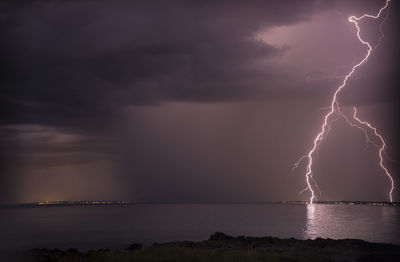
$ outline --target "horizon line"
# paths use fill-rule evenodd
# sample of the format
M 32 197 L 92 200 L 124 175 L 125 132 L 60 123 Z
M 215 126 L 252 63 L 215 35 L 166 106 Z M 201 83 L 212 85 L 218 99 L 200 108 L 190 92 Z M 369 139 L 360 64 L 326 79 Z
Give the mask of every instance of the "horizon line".
M 223 204 L 227 205 L 230 204 L 297 204 L 309 204 L 309 201 L 299 200 L 290 200 L 268 201 L 191 201 L 186 202 L 184 201 L 137 201 L 115 200 L 64 200 L 60 201 L 44 201 L 32 202 L 14 203 L 10 203 L 0 204 L 0 207 L 25 206 L 58 206 L 89 205 L 93 206 L 98 205 L 141 205 L 149 204 L 147 205 L 165 204 L 163 205 L 172 204 L 178 205 L 191 204 L 216 204 L 214 205 Z M 320 201 L 314 201 L 315 204 L 332 204 L 355 205 L 386 205 L 395 206 L 400 205 L 400 202 L 380 201 L 370 201 L 348 200 L 324 200 Z

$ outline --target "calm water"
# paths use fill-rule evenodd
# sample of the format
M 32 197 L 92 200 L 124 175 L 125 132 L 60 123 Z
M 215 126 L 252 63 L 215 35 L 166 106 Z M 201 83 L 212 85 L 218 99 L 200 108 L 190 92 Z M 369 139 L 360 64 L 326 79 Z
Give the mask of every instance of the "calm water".
M 364 206 L 330 205 L 291 205 L 287 204 L 205 205 L 143 205 L 121 206 L 83 206 L 31 208 L 0 208 L 0 236 L 1 250 L 24 250 L 36 247 L 61 248 L 75 247 L 83 250 L 110 247 L 124 247 L 131 243 L 136 242 L 148 244 L 155 242 L 162 242 L 180 240 L 205 240 L 214 232 L 221 231 L 235 236 L 239 235 L 289 237 L 304 239 L 320 237 L 337 239 L 344 238 L 356 238 L 374 242 L 382 242 L 400 244 L 400 207 Z

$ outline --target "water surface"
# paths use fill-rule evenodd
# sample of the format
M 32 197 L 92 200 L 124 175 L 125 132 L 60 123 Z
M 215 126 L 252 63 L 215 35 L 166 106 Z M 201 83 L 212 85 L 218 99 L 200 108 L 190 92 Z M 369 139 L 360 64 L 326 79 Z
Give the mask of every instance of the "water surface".
M 335 205 L 316 204 L 312 205 L 286 204 L 168 204 L 141 204 L 135 205 L 39 207 L 9 208 L 0 208 L 0 236 L 1 250 L 25 250 L 36 247 L 59 248 L 66 248 L 73 247 L 83 250 L 103 248 L 124 247 L 134 242 L 138 242 L 150 245 L 154 242 L 162 242 L 184 240 L 191 240 L 195 241 L 207 239 L 212 233 L 219 231 L 236 236 L 240 235 L 255 236 L 271 236 L 285 238 L 293 237 L 300 239 L 304 239 L 320 237 L 337 239 L 350 238 L 362 239 L 368 241 L 400 244 L 400 207 L 389 206 Z

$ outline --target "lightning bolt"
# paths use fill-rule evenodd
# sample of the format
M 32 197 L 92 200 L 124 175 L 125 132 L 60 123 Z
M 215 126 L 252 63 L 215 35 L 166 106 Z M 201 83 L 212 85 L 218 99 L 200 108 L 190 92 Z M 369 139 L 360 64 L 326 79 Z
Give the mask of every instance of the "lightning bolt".
M 302 192 L 309 190 L 311 195 L 308 203 L 313 203 L 316 199 L 315 191 L 312 185 L 319 191 L 317 184 L 314 178 L 312 169 L 313 165 L 313 157 L 320 145 L 331 129 L 331 124 L 341 117 L 351 126 L 359 129 L 364 133 L 367 143 L 371 143 L 378 148 L 379 164 L 382 169 L 391 181 L 391 188 L 388 195 L 391 202 L 393 201 L 392 195 L 394 188 L 394 181 L 388 170 L 384 165 L 383 157 L 386 146 L 385 142 L 382 136 L 378 133 L 376 128 L 369 123 L 358 118 L 356 109 L 354 106 L 354 113 L 351 121 L 341 112 L 339 103 L 337 98 L 339 94 L 346 86 L 347 82 L 357 69 L 367 61 L 374 49 L 371 44 L 371 43 L 363 39 L 360 35 L 360 28 L 358 22 L 363 19 L 366 18 L 378 19 L 384 11 L 388 8 L 390 0 L 386 0 L 385 4 L 376 15 L 366 14 L 359 17 L 351 16 L 348 18 L 349 22 L 354 24 L 357 32 L 356 35 L 361 44 L 367 47 L 367 51 L 364 57 L 356 64 L 352 67 L 349 73 L 345 76 L 341 85 L 336 90 L 333 95 L 330 107 L 329 106 L 330 111 L 324 116 L 324 120 L 319 133 L 318 133 L 313 142 L 313 146 L 309 152 L 301 157 L 294 165 L 294 170 L 298 167 L 302 161 L 307 160 L 307 164 L 305 178 L 307 186 Z M 367 129 L 366 128 L 373 132 L 376 137 L 381 141 L 380 145 L 370 140 Z M 387 11 L 386 15 L 380 26 L 380 35 L 378 43 L 376 47 L 379 46 L 384 35 L 383 33 L 382 26 L 385 21 L 387 16 Z
M 372 130 L 375 136 L 378 137 L 381 142 L 381 147 L 380 145 L 378 153 L 379 157 L 379 164 L 380 166 L 384 171 L 390 180 L 391 184 L 391 188 L 389 192 L 389 196 L 390 202 L 393 202 L 393 198 L 392 196 L 394 188 L 394 181 L 387 168 L 384 166 L 383 161 L 383 155 L 386 145 L 384 140 L 382 136 L 378 133 L 376 128 L 369 123 L 365 121 L 360 120 L 357 116 L 357 110 L 354 106 L 354 110 L 353 119 L 354 119 L 361 125 L 366 126 L 371 130 Z M 391 0 L 386 0 L 389 1 Z

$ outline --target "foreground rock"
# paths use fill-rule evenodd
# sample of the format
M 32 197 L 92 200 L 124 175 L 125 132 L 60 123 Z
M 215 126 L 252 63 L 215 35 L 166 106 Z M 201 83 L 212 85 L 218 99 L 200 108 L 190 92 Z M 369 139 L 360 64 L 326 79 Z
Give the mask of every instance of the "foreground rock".
M 124 250 L 106 250 L 90 251 L 86 253 L 82 253 L 74 249 L 63 251 L 58 250 L 36 249 L 30 252 L 33 261 L 43 262 L 58 261 L 80 261 L 84 262 L 89 261 L 400 261 L 400 246 L 388 244 L 372 243 L 360 240 L 347 239 L 341 240 L 323 239 L 309 240 L 283 239 L 268 237 L 234 237 L 218 232 L 211 236 L 208 240 L 198 242 L 186 241 L 155 244 L 151 247 L 146 248 L 142 248 L 140 244 L 134 244 Z

